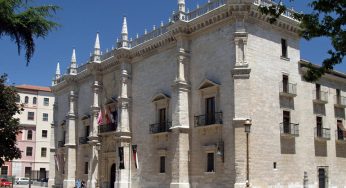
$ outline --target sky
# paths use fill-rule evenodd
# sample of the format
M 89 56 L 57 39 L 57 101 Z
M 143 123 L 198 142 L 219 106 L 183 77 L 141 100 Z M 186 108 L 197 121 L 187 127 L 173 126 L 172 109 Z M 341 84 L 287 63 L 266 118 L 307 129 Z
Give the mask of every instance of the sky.
M 86 63 L 95 42 L 96 32 L 99 32 L 100 36 L 101 50 L 111 49 L 115 45 L 116 39 L 120 37 L 123 16 L 127 17 L 129 33 L 130 37 L 135 38 L 136 34 L 142 35 L 145 29 L 151 32 L 153 25 L 159 26 L 161 21 L 167 23 L 168 19 L 177 8 L 177 0 L 90 0 L 35 0 L 36 5 L 45 4 L 53 4 L 62 7 L 56 14 L 53 20 L 59 23 L 61 26 L 54 30 L 44 39 L 36 39 L 36 51 L 28 67 L 26 66 L 25 55 L 25 50 L 18 56 L 17 47 L 8 37 L 4 36 L 0 39 L 0 53 L 1 57 L 0 70 L 0 74 L 4 73 L 8 73 L 8 84 L 13 84 L 17 85 L 24 84 L 47 86 L 51 86 L 51 81 L 55 73 L 57 63 L 60 62 L 61 73 L 65 73 L 71 61 L 72 49 L 76 47 L 77 63 L 82 64 Z M 327 56 L 327 50 L 331 48 L 330 41 L 326 38 L 320 38 L 309 41 L 301 40 L 301 59 L 308 60 L 316 64 L 320 64 Z M 310 12 L 307 1 L 301 1 L 297 0 L 290 4 L 295 10 L 299 11 Z M 197 4 L 202 5 L 208 0 L 186 0 L 187 8 L 190 10 L 196 9 Z M 336 70 L 346 73 L 346 61 L 342 64 L 337 66 Z

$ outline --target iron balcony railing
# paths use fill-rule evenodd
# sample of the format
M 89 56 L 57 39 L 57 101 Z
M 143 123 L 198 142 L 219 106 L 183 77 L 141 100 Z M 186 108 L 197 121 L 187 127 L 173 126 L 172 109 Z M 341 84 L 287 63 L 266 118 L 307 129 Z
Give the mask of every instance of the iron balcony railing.
M 58 141 L 58 148 L 64 147 L 65 143 L 65 141 Z
M 315 138 L 321 139 L 330 140 L 330 129 L 328 128 L 319 128 L 315 127 Z
M 341 141 L 346 141 L 346 131 L 340 130 L 336 130 L 336 140 Z
M 79 144 L 82 145 L 84 144 L 88 144 L 89 138 L 87 137 L 79 137 Z
M 178 20 L 180 19 L 186 21 L 190 21 L 203 15 L 207 14 L 207 13 L 216 9 L 226 4 L 227 2 L 227 0 L 212 0 L 210 1 L 209 1 L 205 4 L 190 12 L 184 13 L 183 12 L 179 12 L 173 16 L 173 20 L 177 21 Z M 180 14 L 184 14 L 182 16 L 178 15 Z
M 280 132 L 282 135 L 286 135 L 299 136 L 299 124 L 294 123 L 290 123 L 282 122 L 284 123 L 280 123 Z
M 172 122 L 164 122 L 160 123 L 150 124 L 149 129 L 150 134 L 155 134 L 159 133 L 170 132 L 170 128 L 172 127 Z
M 116 131 L 117 125 L 116 123 L 112 123 L 108 124 L 100 125 L 98 127 L 98 133 L 101 134 L 99 133 L 104 133 Z
M 278 4 L 271 0 L 254 0 L 254 4 L 258 6 L 264 6 L 268 7 L 272 5 L 276 5 Z M 296 20 L 296 18 L 294 16 L 296 12 L 295 12 L 292 7 L 292 9 L 286 9 L 282 14 L 282 16 L 284 16 L 294 20 Z
M 326 103 L 328 102 L 328 92 L 324 91 L 318 91 L 314 90 L 313 93 L 313 99 L 315 102 Z
M 213 114 L 207 114 L 203 115 L 195 116 L 195 127 L 208 126 L 208 125 L 219 124 L 223 124 L 222 116 L 222 112 L 217 112 Z
M 334 98 L 335 100 L 335 104 L 338 106 L 346 107 L 346 97 L 338 95 L 337 94 Z
M 284 84 L 283 82 L 280 82 L 280 93 L 284 94 L 293 95 L 291 96 L 296 96 L 297 94 L 297 84 L 289 83 Z

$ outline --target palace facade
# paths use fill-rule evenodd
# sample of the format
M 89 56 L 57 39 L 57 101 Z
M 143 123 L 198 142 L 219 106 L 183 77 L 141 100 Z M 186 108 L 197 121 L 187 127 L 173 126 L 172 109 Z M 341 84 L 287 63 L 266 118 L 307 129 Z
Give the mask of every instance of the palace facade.
M 116 43 L 118 48 L 102 54 L 100 48 L 99 35 L 97 35 L 93 54 L 87 64 L 77 66 L 75 49 L 67 75 L 61 75 L 58 70 L 51 89 L 55 93 L 54 124 L 52 131 L 51 162 L 49 186 L 73 188 L 77 179 L 86 181 L 88 187 L 119 188 L 155 187 L 160 188 L 251 187 L 343 187 L 346 183 L 346 136 L 345 132 L 346 74 L 334 71 L 314 83 L 304 81 L 303 75 L 309 62 L 300 59 L 299 40 L 299 23 L 292 17 L 293 11 L 288 9 L 273 25 L 267 22 L 268 17 L 259 12 L 258 7 L 271 5 L 271 0 L 212 0 L 195 10 L 186 12 L 184 0 L 178 0 L 178 10 L 173 15 L 171 21 L 133 40 L 129 40 L 126 17 L 124 17 L 120 41 Z

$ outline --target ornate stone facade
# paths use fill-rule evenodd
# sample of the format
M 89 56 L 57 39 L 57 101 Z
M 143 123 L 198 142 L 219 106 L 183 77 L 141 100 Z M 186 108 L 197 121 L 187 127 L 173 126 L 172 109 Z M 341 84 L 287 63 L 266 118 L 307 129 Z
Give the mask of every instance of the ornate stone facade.
M 121 37 L 116 49 L 101 55 L 99 37 L 97 33 L 94 53 L 87 64 L 76 67 L 76 56 L 73 52 L 69 74 L 64 76 L 57 75 L 52 89 L 56 96 L 56 108 L 54 116 L 54 143 L 51 151 L 55 151 L 51 169 L 56 169 L 54 173 L 50 173 L 50 186 L 72 188 L 76 179 L 86 180 L 88 187 L 116 187 L 125 188 L 150 187 L 195 188 L 212 187 L 301 187 L 324 185 L 341 187 L 346 184 L 346 143 L 344 137 L 346 97 L 346 75 L 336 72 L 326 75 L 316 84 L 305 82 L 302 76 L 307 62 L 300 60 L 298 22 L 291 17 L 292 10 L 284 13 L 274 25 L 268 24 L 267 17 L 258 12 L 258 6 L 273 3 L 268 0 L 213 0 L 191 12 L 185 12 L 185 1 L 178 0 L 178 9 L 170 22 L 134 40 L 129 40 L 126 17 L 123 23 Z M 244 122 L 252 124 L 250 133 L 244 133 Z

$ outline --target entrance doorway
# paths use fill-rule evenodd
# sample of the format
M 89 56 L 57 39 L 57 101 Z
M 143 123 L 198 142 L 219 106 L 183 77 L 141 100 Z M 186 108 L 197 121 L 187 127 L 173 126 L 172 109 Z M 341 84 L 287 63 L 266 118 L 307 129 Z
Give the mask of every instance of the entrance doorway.
M 114 188 L 114 184 L 116 179 L 116 170 L 115 172 L 116 168 L 116 167 L 115 163 L 113 163 L 110 170 L 110 188 Z

